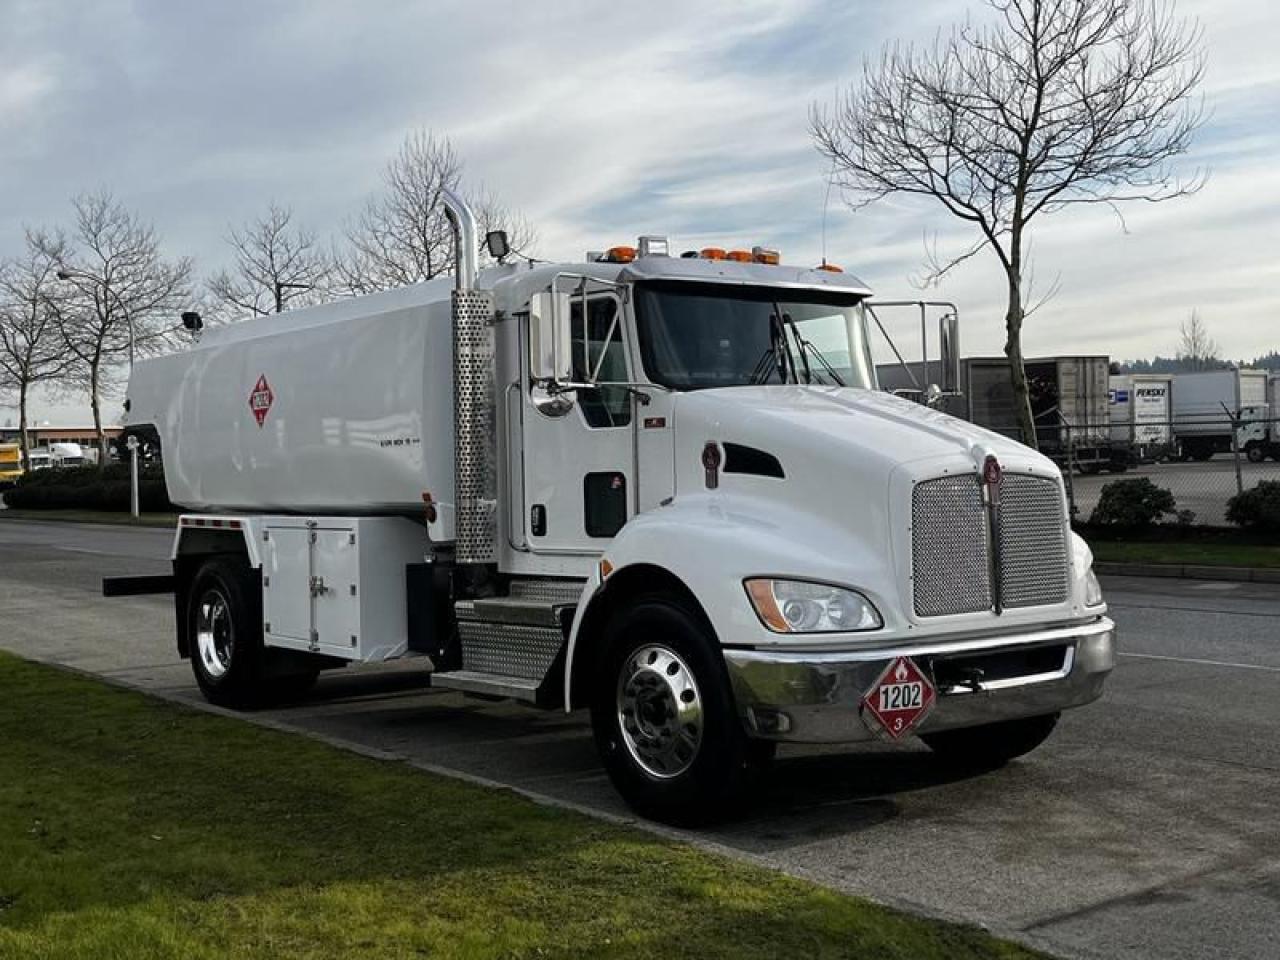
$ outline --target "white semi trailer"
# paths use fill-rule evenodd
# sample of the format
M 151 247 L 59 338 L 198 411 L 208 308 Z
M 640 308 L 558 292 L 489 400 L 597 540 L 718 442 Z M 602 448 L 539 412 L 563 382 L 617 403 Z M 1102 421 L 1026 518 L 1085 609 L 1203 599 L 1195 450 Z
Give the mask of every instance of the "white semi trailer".
M 590 709 L 601 758 L 619 792 L 642 813 L 672 820 L 716 813 L 743 793 L 744 778 L 782 741 L 847 742 L 918 735 L 937 752 L 985 764 L 1033 750 L 1063 711 L 1097 699 L 1114 662 L 1114 635 L 1085 544 L 1069 530 L 1061 473 L 1051 461 L 990 431 L 878 391 L 868 346 L 867 287 L 847 273 L 782 266 L 768 250 L 668 254 L 658 237 L 565 265 L 500 265 L 477 272 L 475 222 L 461 199 L 446 199 L 460 250 L 455 277 L 210 330 L 190 350 L 137 364 L 128 390 L 128 430 L 160 445 L 170 497 L 185 508 L 174 537 L 172 578 L 119 578 L 104 585 L 111 594 L 174 590 L 178 647 L 209 700 L 234 706 L 305 686 L 324 668 L 420 655 L 434 686 L 561 709 Z M 940 326 L 951 376 L 955 376 L 955 317 Z
M 1268 417 L 1268 373 L 1264 370 L 1230 368 L 1226 369 L 1174 375 L 1173 391 L 1174 432 L 1184 458 L 1206 461 L 1218 453 L 1232 452 L 1234 444 L 1242 451 L 1263 438 Z

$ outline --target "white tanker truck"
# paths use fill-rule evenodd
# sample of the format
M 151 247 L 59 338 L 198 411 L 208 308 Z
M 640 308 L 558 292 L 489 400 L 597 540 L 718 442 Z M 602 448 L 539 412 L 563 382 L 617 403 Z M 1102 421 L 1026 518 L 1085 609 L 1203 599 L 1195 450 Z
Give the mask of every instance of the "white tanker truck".
M 445 200 L 459 249 L 456 277 L 208 330 L 190 350 L 137 364 L 128 389 L 127 430 L 161 449 L 170 498 L 185 508 L 174 537 L 172 578 L 114 578 L 108 593 L 175 592 L 178 648 L 210 701 L 237 706 L 305 688 L 325 668 L 421 656 L 434 686 L 565 710 L 590 709 L 599 752 L 615 787 L 641 813 L 669 820 L 714 815 L 740 796 L 747 777 L 783 741 L 839 743 L 918 736 L 943 756 L 995 764 L 1031 750 L 1048 736 L 1061 711 L 1095 700 L 1114 664 L 1114 635 L 1085 544 L 1069 530 L 1061 473 L 1049 459 L 987 430 L 879 391 L 870 352 L 869 288 L 845 272 L 782 266 L 773 252 L 705 250 L 675 257 L 653 236 L 568 265 L 503 264 L 478 272 L 476 223 L 461 199 Z M 940 321 L 945 379 L 954 382 L 959 343 L 954 315 Z

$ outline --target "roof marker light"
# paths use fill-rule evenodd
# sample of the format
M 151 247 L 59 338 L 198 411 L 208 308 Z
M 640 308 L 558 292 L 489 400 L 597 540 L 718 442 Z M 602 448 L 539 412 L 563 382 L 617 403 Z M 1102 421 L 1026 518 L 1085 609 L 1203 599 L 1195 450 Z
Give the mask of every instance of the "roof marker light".
M 755 262 L 770 265 L 780 265 L 780 252 L 776 250 L 766 248 L 759 246 L 755 246 L 752 251 L 752 256 Z
M 713 247 L 705 247 L 700 252 L 700 258 L 712 260 L 724 260 L 727 254 L 723 248 Z
M 745 250 L 731 250 L 726 255 L 726 259 L 732 261 L 750 263 L 753 259 L 752 253 Z
M 606 252 L 603 258 L 603 262 L 616 263 L 629 263 L 635 260 L 637 251 L 634 247 L 622 245 L 609 248 Z
M 824 261 L 822 264 L 818 265 L 815 269 L 832 273 L 844 273 L 843 268 L 834 264 L 828 263 Z

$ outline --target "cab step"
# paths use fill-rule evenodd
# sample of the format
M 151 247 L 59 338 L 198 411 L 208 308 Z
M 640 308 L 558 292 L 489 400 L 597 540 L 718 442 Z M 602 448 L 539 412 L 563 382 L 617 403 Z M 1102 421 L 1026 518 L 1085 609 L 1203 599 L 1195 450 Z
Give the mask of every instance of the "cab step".
M 537 704 L 540 682 L 523 677 L 507 676 L 465 669 L 431 674 L 431 686 L 500 699 L 508 699 Z

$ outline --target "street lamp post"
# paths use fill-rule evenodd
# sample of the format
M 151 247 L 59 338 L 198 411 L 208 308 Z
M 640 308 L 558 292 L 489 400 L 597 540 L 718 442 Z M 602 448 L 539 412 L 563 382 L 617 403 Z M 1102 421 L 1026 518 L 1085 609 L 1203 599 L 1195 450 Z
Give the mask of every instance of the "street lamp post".
M 312 288 L 312 284 L 306 284 L 287 282 L 276 280 L 274 283 L 275 305 L 275 312 L 278 314 L 283 312 L 284 306 L 283 292 L 288 289 L 307 290 Z
M 121 299 L 118 293 L 109 286 L 107 282 L 91 274 L 76 270 L 70 270 L 64 267 L 56 272 L 57 278 L 64 281 L 72 281 L 77 278 L 89 281 L 96 285 L 100 285 L 105 293 L 110 295 L 124 314 L 127 322 L 129 335 L 128 354 L 130 369 L 131 373 L 135 356 L 135 332 L 132 312 L 128 308 Z

